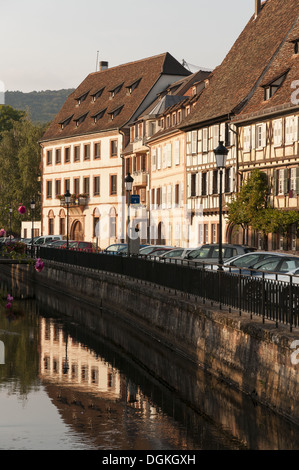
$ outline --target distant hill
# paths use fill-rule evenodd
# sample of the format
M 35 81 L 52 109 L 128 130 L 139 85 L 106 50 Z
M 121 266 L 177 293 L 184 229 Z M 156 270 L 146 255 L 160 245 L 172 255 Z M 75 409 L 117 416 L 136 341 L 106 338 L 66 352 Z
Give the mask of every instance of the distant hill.
M 28 113 L 33 123 L 39 123 L 43 124 L 52 121 L 66 100 L 66 99 L 75 89 L 63 89 L 61 90 L 53 91 L 49 90 L 43 91 L 35 91 L 26 93 L 18 91 L 9 91 L 5 92 L 5 104 L 10 106 L 18 110 L 23 110 Z

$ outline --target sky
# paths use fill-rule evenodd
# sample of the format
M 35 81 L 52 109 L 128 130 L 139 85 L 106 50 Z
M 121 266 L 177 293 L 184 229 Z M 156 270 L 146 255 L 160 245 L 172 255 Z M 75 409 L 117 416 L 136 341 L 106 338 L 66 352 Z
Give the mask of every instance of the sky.
M 105 0 L 0 0 L 1 27 L 0 32 L 0 91 L 21 91 L 25 92 L 69 88 L 76 88 L 88 74 L 98 70 L 98 61 L 107 61 L 110 67 L 168 52 L 180 62 L 185 60 L 193 73 L 197 67 L 212 69 L 221 63 L 254 12 L 255 4 L 254 0 Z

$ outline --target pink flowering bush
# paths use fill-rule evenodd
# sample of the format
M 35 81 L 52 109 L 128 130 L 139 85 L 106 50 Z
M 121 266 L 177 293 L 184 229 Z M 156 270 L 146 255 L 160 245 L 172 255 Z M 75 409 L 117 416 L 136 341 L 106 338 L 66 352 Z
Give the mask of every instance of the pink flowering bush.
M 12 303 L 14 299 L 9 293 L 7 297 L 7 302 L 5 306 L 5 308 L 10 309 L 12 307 Z
M 6 235 L 6 231 L 2 228 L 0 231 L 0 237 L 4 237 Z
M 35 269 L 37 272 L 41 272 L 42 271 L 44 267 L 44 263 L 42 262 L 40 258 L 39 257 L 36 261 L 35 265 Z
M 26 207 L 22 205 L 20 205 L 18 209 L 18 212 L 21 214 L 25 214 L 26 212 Z

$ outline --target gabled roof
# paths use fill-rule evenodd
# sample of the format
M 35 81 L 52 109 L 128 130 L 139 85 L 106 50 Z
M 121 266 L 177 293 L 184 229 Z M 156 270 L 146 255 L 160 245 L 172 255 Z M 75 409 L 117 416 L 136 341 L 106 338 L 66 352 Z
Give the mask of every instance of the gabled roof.
M 184 122 L 181 128 L 187 130 L 199 124 L 203 125 L 209 122 L 236 114 L 245 106 L 260 83 L 265 77 L 271 63 L 275 58 L 285 40 L 287 35 L 291 33 L 298 18 L 298 0 L 268 0 L 262 4 L 262 8 L 257 17 L 253 16 L 221 64 L 214 71 L 208 87 L 204 91 L 193 112 Z
M 241 120 L 263 114 L 272 113 L 276 111 L 290 110 L 294 107 L 298 106 L 298 92 L 295 93 L 295 100 L 292 99 L 292 95 L 298 87 L 299 73 L 299 54 L 294 54 L 294 45 L 293 38 L 296 37 L 299 39 L 299 16 L 296 23 L 286 40 L 273 60 L 267 72 L 261 85 L 257 87 L 252 97 L 239 115 L 234 119 Z M 282 82 L 271 98 L 265 100 L 265 87 L 270 86 L 273 82 L 282 77 Z
M 90 74 L 68 98 L 44 135 L 41 141 L 59 139 L 120 128 L 127 124 L 143 102 L 158 80 L 163 75 L 182 77 L 192 74 L 167 52 L 156 56 L 110 68 Z M 86 118 L 77 125 L 78 119 L 87 113 Z M 72 118 L 65 126 L 61 125 L 71 116 Z M 138 81 L 138 86 L 129 88 Z M 98 119 L 93 118 L 100 115 Z M 111 93 L 114 89 L 115 93 Z
M 161 92 L 154 102 L 139 116 L 139 118 L 146 117 L 149 115 L 156 115 L 165 113 L 169 109 L 176 104 L 178 104 L 185 100 L 190 96 L 185 94 L 190 90 L 193 85 L 204 80 L 210 76 L 211 72 L 207 71 L 201 71 L 196 72 L 173 83 Z
M 158 101 L 158 102 L 151 111 L 151 114 L 158 115 L 163 113 L 168 109 L 178 103 L 182 101 L 186 98 L 185 96 L 177 95 L 165 95 L 162 99 Z

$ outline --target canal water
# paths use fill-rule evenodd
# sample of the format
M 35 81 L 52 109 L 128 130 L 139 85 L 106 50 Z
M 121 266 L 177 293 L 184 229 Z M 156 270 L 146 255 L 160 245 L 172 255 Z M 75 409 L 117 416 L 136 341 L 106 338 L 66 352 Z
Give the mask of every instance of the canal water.
M 298 428 L 255 402 L 212 378 L 175 355 L 127 330 L 110 312 L 94 312 L 87 306 L 44 292 L 41 299 L 29 300 L 15 298 L 10 309 L 5 307 L 7 292 L 2 292 L 2 302 L 0 306 L 0 343 L 2 347 L 0 361 L 0 450 L 83 450 L 128 451 L 136 450 L 157 451 L 161 450 L 175 451 L 265 449 L 298 449 Z

